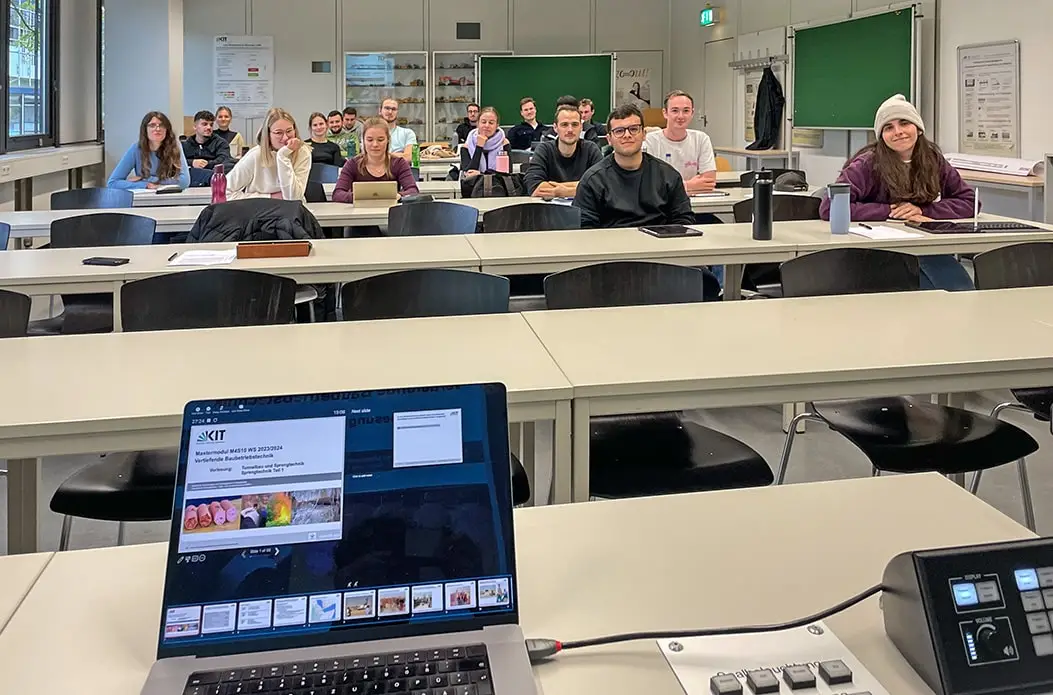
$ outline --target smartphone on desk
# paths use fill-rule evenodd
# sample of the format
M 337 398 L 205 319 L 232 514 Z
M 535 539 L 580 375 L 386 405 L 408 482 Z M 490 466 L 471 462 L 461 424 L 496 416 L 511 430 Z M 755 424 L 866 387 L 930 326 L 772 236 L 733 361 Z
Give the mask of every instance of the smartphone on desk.
M 128 263 L 130 259 L 129 258 L 107 257 L 90 257 L 83 259 L 82 263 L 85 265 L 106 266 L 120 266 Z
M 639 227 L 640 231 L 659 238 L 673 238 L 691 236 L 703 236 L 703 231 L 683 225 L 652 225 L 645 227 Z

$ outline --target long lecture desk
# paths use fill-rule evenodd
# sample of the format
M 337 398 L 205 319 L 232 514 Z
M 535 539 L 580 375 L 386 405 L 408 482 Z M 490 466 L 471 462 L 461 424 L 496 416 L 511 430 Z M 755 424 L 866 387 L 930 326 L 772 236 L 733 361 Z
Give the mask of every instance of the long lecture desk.
M 554 421 L 553 466 L 569 473 L 571 385 L 520 314 L 217 329 L 7 339 L 0 342 L 0 363 L 17 366 L 0 376 L 0 391 L 19 396 L 0 400 L 0 459 L 8 459 L 8 553 L 30 552 L 36 549 L 40 457 L 64 454 L 158 449 L 178 446 L 183 407 L 194 399 L 305 393 L 498 381 L 508 386 L 509 417 L 514 422 Z M 557 499 L 569 499 L 569 478 L 553 482 Z
M 191 187 L 177 193 L 158 194 L 155 190 L 139 189 L 134 190 L 133 207 L 182 206 L 207 205 L 211 203 L 211 191 L 209 187 Z M 421 194 L 431 195 L 437 199 L 450 199 L 457 198 L 460 193 L 460 186 L 458 181 L 420 181 L 417 185 Z M 331 183 L 324 183 L 323 188 L 327 198 L 331 198 L 335 185 Z
M 45 552 L 4 557 L 0 557 L 0 634 L 6 625 L 54 555 L 50 552 Z
M 525 317 L 574 388 L 573 432 L 589 432 L 590 416 L 700 408 L 713 408 L 922 393 L 946 394 L 994 388 L 1040 386 L 1053 381 L 1053 288 L 950 293 L 941 291 L 524 313 Z M 573 501 L 586 501 L 589 496 L 589 437 L 575 437 L 573 456 Z M 566 472 L 555 471 L 556 476 L 565 480 Z
M 88 214 L 123 212 L 154 218 L 157 222 L 157 232 L 170 234 L 188 232 L 204 208 L 200 206 L 177 205 L 172 206 L 138 207 L 129 209 L 91 210 L 59 210 L 10 212 L 3 215 L 3 220 L 11 225 L 11 238 L 37 237 L 42 238 L 50 236 L 50 224 L 57 219 Z M 355 206 L 346 203 L 306 203 L 322 227 L 367 226 L 387 224 L 388 206 Z M 708 212 L 716 214 L 729 214 L 735 203 L 751 198 L 751 189 L 730 188 L 720 189 L 729 195 L 713 197 L 692 197 L 692 209 L 696 212 Z M 491 198 L 459 199 L 456 202 L 477 208 L 481 215 L 487 211 L 518 203 L 533 203 L 544 204 L 539 199 L 527 197 Z
M 881 478 L 522 509 L 515 510 L 517 568 L 521 623 L 527 636 L 571 640 L 629 631 L 684 629 L 783 622 L 825 609 L 879 582 L 888 560 L 903 551 L 1030 538 L 1027 530 L 935 473 Z M 49 692 L 83 695 L 138 695 L 155 657 L 166 547 L 165 543 L 57 553 L 0 636 L 0 668 L 10 693 L 38 692 L 44 666 Z M 534 668 L 535 677 L 546 695 L 579 695 L 583 693 L 684 695 L 681 687 L 653 641 L 640 641 L 568 652 Z M 932 695 L 885 635 L 878 599 L 873 598 L 825 621 L 891 694 Z
M 1027 195 L 1029 216 L 1029 220 L 1040 221 L 1042 217 L 1039 212 L 1039 203 L 1043 197 L 1045 178 L 1044 174 L 1023 177 L 987 172 L 958 169 L 959 173 L 963 179 L 977 189 L 987 188 L 994 190 L 1000 190 L 1018 194 L 1022 192 Z

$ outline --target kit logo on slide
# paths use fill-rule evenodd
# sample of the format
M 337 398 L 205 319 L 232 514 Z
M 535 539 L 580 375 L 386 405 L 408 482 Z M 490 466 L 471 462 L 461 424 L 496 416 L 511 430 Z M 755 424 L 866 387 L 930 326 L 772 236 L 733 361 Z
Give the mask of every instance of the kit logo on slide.
M 198 435 L 197 440 L 199 442 L 220 442 L 224 441 L 224 437 L 227 429 L 217 429 L 215 430 L 209 430 L 203 431 Z

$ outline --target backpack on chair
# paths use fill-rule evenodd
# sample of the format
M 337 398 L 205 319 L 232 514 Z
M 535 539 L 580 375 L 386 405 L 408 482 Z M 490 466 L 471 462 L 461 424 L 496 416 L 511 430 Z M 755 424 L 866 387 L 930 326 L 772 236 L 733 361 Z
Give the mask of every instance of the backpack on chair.
M 521 174 L 495 173 L 479 174 L 474 179 L 465 181 L 462 192 L 464 197 L 475 198 L 502 197 L 517 197 L 526 195 Z

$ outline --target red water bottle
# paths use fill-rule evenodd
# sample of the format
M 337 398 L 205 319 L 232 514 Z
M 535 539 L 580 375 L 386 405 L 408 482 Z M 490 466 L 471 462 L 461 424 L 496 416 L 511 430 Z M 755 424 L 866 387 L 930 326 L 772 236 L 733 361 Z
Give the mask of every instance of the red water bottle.
M 218 163 L 214 168 L 210 182 L 211 188 L 211 201 L 213 204 L 227 202 L 226 191 L 227 183 L 224 171 L 224 165 Z

